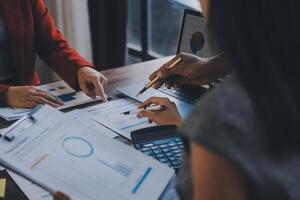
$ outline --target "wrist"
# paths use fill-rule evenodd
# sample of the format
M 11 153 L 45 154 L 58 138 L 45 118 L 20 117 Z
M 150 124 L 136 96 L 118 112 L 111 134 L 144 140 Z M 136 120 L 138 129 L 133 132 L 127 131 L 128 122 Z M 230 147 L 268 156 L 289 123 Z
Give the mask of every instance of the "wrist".
M 11 88 L 12 87 L 8 87 L 7 89 L 0 93 L 0 103 L 3 104 L 7 105 L 8 103 L 7 98 L 8 100 L 8 93 Z

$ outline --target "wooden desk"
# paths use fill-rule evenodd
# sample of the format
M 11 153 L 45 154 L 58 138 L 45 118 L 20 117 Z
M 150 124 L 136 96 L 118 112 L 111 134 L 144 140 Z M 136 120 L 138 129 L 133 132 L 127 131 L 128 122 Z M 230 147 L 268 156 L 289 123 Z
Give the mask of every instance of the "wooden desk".
M 107 94 L 110 96 L 115 96 L 116 92 L 116 87 L 122 86 L 135 83 L 136 82 L 143 81 L 147 82 L 148 78 L 149 75 L 155 70 L 172 58 L 173 57 L 165 57 L 167 58 L 163 58 L 150 61 L 146 62 L 143 62 L 131 65 L 104 71 L 100 72 L 103 73 L 109 80 L 109 84 L 107 88 L 106 89 Z M 9 124 L 5 123 L 5 121 L 0 119 L 0 128 L 3 128 L 8 126 Z M 96 103 L 92 104 L 90 105 L 96 105 L 94 104 Z M 78 108 L 80 107 L 75 107 Z
M 117 93 L 116 92 L 116 87 L 127 85 L 142 81 L 145 81 L 145 84 L 148 80 L 148 77 L 150 74 L 172 58 L 172 56 L 168 57 L 167 57 L 146 62 L 143 62 L 135 64 L 117 68 L 104 71 L 100 72 L 104 75 L 109 79 L 109 85 L 107 89 L 106 88 L 107 92 L 110 96 L 112 96 Z

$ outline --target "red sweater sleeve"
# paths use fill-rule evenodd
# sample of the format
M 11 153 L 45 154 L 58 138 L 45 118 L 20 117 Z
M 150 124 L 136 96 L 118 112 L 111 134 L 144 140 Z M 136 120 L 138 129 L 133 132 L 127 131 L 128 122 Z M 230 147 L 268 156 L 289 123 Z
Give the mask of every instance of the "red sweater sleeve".
M 35 30 L 35 43 L 38 55 L 56 72 L 73 88 L 78 89 L 77 73 L 78 69 L 84 66 L 88 66 L 92 67 L 91 63 L 81 57 L 75 49 L 71 48 L 69 44 L 65 39 L 63 35 L 57 28 L 52 17 L 43 0 L 32 0 L 32 6 L 34 22 Z
M 0 85 L 0 95 L 7 90 L 10 86 L 11 85 L 1 84 Z

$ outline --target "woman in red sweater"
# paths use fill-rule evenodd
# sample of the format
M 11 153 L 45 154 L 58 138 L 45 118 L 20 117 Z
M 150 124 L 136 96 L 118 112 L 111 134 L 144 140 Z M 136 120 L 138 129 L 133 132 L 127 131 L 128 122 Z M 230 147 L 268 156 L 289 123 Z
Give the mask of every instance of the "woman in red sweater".
M 106 99 L 103 87 L 107 84 L 107 79 L 101 74 L 95 70 L 91 64 L 79 55 L 77 51 L 70 47 L 63 35 L 57 28 L 52 17 L 43 0 L 0 0 L 0 95 L 2 103 L 16 107 L 33 107 L 39 104 L 48 104 L 52 106 L 59 106 L 60 102 L 47 93 L 36 89 L 35 86 L 40 84 L 39 78 L 36 69 L 35 62 L 37 54 L 66 82 L 75 89 L 80 89 L 88 95 L 93 98 L 100 95 L 106 102 Z

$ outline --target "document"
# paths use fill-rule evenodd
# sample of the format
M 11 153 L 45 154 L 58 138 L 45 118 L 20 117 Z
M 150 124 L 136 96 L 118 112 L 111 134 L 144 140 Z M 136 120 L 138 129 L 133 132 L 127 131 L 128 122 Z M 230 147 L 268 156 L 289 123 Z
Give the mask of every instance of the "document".
M 0 107 L 0 117 L 6 120 L 7 121 L 13 121 L 21 118 L 27 114 L 32 110 L 30 109 L 25 109 L 9 107 Z
M 122 87 L 117 88 L 117 91 L 139 102 L 143 102 L 150 98 L 151 97 L 156 97 L 167 98 L 169 99 L 176 104 L 178 110 L 180 114 L 183 118 L 184 119 L 188 117 L 193 107 L 193 105 L 192 105 L 180 100 L 166 94 L 160 91 L 153 88 L 150 88 L 142 94 L 138 96 L 135 95 L 139 92 L 139 90 L 145 86 L 143 82 L 139 82 L 131 85 L 127 85 Z
M 111 130 L 107 128 L 93 119 L 93 117 L 87 111 L 81 110 L 75 110 L 73 111 L 67 113 L 67 114 L 79 123 L 83 123 L 82 124 L 91 128 L 98 132 L 100 133 L 98 134 L 103 134 L 109 137 L 113 138 L 118 137 L 118 134 Z
M 100 100 L 100 97 L 97 97 L 95 100 L 91 98 L 86 95 L 81 91 L 77 92 L 71 88 L 68 84 L 63 81 L 58 81 L 56 82 L 55 82 L 38 86 L 38 88 L 42 90 L 50 93 L 61 100 L 66 104 L 62 106 L 57 109 L 61 109 L 60 110 L 91 102 L 95 101 Z
M 10 142 L 0 138 L 0 163 L 4 164 L 6 168 L 12 167 L 16 173 L 20 174 L 41 185 L 47 187 L 49 191 L 62 191 L 68 195 L 74 200 L 80 200 L 85 199 L 89 200 L 110 199 L 114 200 L 121 199 L 158 199 L 161 194 L 174 174 L 172 169 L 122 143 L 97 132 L 92 128 L 83 125 L 67 115 L 48 106 L 44 106 L 32 116 L 35 120 L 29 118 L 16 127 L 11 133 L 15 138 Z
M 88 112 L 93 118 L 93 119 L 114 131 L 123 136 L 131 140 L 130 133 L 135 130 L 152 126 L 156 125 L 149 123 L 147 118 L 139 118 L 135 115 L 126 115 L 120 114 L 123 112 L 137 109 L 138 104 L 136 101 L 129 99 L 119 99 L 83 109 Z
M 58 98 L 64 102 L 64 105 L 56 108 L 60 110 L 80 105 L 85 104 L 90 102 L 99 101 L 101 97 L 98 97 L 95 99 L 90 98 L 81 91 L 77 92 L 71 88 L 68 84 L 63 81 L 52 82 L 54 83 L 44 84 L 37 87 L 39 89 L 47 92 Z M 20 119 L 31 111 L 31 109 L 27 109 L 8 107 L 3 107 L 1 108 L 0 109 L 0 117 L 6 120 L 7 121 L 12 121 Z

